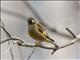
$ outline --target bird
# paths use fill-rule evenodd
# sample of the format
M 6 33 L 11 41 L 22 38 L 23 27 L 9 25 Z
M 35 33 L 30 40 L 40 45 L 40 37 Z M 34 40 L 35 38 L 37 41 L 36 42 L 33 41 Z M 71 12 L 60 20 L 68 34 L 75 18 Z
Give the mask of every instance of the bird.
M 54 47 L 58 47 L 58 45 L 54 43 L 55 41 L 51 38 L 49 37 L 48 33 L 47 33 L 45 28 L 38 20 L 33 17 L 29 17 L 27 23 L 28 21 L 28 32 L 29 36 L 35 40 L 37 41 L 34 43 L 39 44 L 42 42 L 47 42 L 52 44 L 56 46 Z

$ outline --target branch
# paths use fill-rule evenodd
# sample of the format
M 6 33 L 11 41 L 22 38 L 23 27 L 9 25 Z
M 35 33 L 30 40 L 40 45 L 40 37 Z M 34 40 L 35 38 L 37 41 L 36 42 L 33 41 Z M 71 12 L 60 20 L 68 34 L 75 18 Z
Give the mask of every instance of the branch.
M 27 59 L 28 60 L 30 60 L 31 56 L 32 56 L 36 49 L 37 48 L 33 48 L 32 52 L 30 54 Z
M 67 43 L 59 47 L 60 48 L 52 47 L 44 46 L 39 44 L 37 45 L 31 44 L 27 44 L 24 42 L 23 41 L 23 40 L 16 38 L 12 38 L 11 35 L 6 31 L 8 30 L 5 30 L 6 29 L 1 26 L 3 30 L 4 30 L 6 34 L 8 34 L 9 38 L 0 42 L 0 44 L 4 43 L 8 41 L 13 40 L 17 45 L 25 47 L 32 47 L 30 48 L 34 47 L 38 47 L 46 49 L 54 50 L 55 51 L 51 53 L 53 54 L 56 50 L 67 47 L 74 44 L 75 43 L 79 40 L 80 40 L 80 34 L 77 36 L 76 36 L 67 28 L 68 31 L 74 36 L 75 36 L 75 38 Z
M 72 38 L 76 38 L 75 34 L 69 29 L 67 27 L 66 30 L 74 37 Z
M 24 42 L 20 39 L 16 38 L 9 38 L 5 40 L 2 40 L 0 43 L 0 44 L 4 43 L 8 41 L 17 41 L 17 40 L 22 42 L 22 43 Z
M 70 46 L 74 44 L 78 41 L 80 41 L 80 34 L 76 36 L 77 37 L 67 43 L 63 44 L 65 45 L 59 46 L 59 48 L 55 49 L 57 48 L 55 47 L 51 47 L 40 45 L 35 45 L 23 44 L 19 46 L 26 47 L 32 47 L 30 48 L 35 47 L 39 47 L 44 49 L 55 50 L 56 49 L 56 51 L 63 48 Z M 54 50 L 53 54 L 55 52 Z
M 11 36 L 7 30 L 2 26 L 1 27 L 5 32 L 8 36 L 8 37 L 12 37 Z
M 29 47 L 33 48 L 34 47 L 38 47 L 51 50 L 56 49 L 55 47 L 51 47 L 45 46 L 39 44 L 39 45 L 32 44 L 28 44 L 27 42 L 27 44 L 20 39 L 14 38 L 9 38 L 11 39 L 7 39 L 1 42 L 0 44 L 5 42 L 9 40 L 11 40 L 16 41 L 17 46 L 18 45 L 24 47 Z M 80 41 L 80 34 L 76 36 L 77 37 L 67 43 L 63 44 L 65 45 L 59 46 L 60 47 L 56 50 L 63 48 L 70 46 L 74 44 L 78 41 Z M 21 43 L 19 44 L 17 44 L 17 43 Z
M 12 38 L 12 37 L 8 32 L 2 25 L 1 27 L 5 32 L 8 36 L 9 38 L 5 40 L 2 40 L 0 43 L 0 44 L 4 43 L 8 41 L 12 41 L 19 46 L 26 47 L 31 47 L 31 48 L 35 47 L 39 47 L 45 49 L 53 50 L 54 51 L 50 54 L 52 54 L 56 51 L 63 48 L 70 46 L 74 44 L 78 41 L 80 41 L 80 34 L 76 36 L 74 35 L 72 31 L 70 31 L 67 27 L 66 30 L 75 38 L 73 40 L 69 41 L 69 42 L 64 44 L 64 45 L 57 47 L 59 48 L 54 47 L 44 46 L 40 44 L 35 45 L 37 44 L 31 44 L 25 43 L 22 39 L 16 38 Z M 33 51 L 29 57 L 30 58 L 34 51 L 33 49 Z
M 63 45 L 59 47 L 59 49 L 67 47 L 74 44 L 79 41 L 80 41 L 80 34 L 75 37 L 77 38 L 75 38 L 67 43 L 66 43 Z
M 2 27 L 0 24 L 1 28 L 5 31 L 7 37 L 10 38 L 11 38 L 11 36 L 7 30 L 6 31 L 5 25 L 1 19 L 0 20 L 2 23 Z M 10 51 L 12 59 L 13 60 L 14 60 L 14 58 L 11 47 L 10 47 Z M 10 43 L 8 40 L 9 47 L 10 45 Z M 0 42 L 0 44 L 1 44 L 1 43 Z

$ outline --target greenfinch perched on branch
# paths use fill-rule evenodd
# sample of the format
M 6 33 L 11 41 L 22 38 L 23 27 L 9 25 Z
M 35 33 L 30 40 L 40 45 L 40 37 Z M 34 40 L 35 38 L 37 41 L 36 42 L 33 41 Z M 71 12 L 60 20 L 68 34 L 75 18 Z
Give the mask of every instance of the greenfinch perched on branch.
M 57 47 L 59 46 L 54 43 L 55 41 L 49 37 L 47 32 L 46 32 L 44 27 L 35 19 L 33 17 L 29 17 L 28 20 L 28 33 L 30 36 L 31 37 L 35 40 L 36 40 L 36 43 L 39 44 L 39 43 L 44 41 L 47 42 L 48 42 L 56 46 Z

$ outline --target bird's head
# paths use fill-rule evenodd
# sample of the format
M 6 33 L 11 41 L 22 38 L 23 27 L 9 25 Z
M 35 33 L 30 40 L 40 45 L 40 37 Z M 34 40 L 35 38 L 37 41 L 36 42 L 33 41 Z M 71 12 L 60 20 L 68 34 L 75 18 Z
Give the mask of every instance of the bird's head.
M 29 17 L 28 20 L 28 24 L 33 25 L 31 24 L 36 24 L 37 23 L 37 19 L 36 21 L 33 17 Z

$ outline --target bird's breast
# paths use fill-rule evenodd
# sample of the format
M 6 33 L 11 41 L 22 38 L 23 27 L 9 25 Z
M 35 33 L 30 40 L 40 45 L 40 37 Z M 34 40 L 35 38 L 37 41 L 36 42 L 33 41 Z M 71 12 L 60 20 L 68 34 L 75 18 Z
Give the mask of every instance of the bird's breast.
M 33 39 L 43 41 L 43 37 L 39 34 L 37 33 L 35 29 L 29 29 L 28 32 L 29 34 Z

